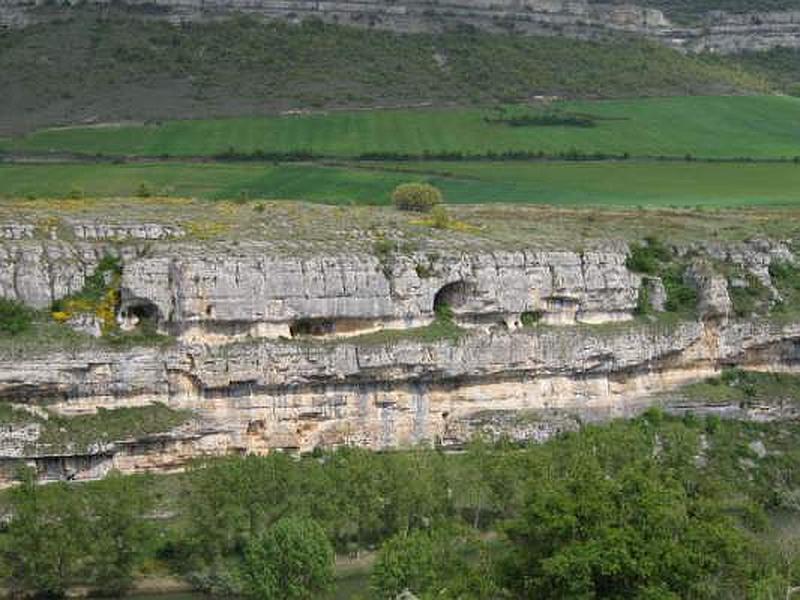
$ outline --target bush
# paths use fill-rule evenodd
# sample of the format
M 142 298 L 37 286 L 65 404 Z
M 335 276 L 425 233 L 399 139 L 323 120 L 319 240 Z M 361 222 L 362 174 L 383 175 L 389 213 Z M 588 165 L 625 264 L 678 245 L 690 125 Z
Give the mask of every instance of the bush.
M 6 299 L 0 297 L 0 333 L 13 336 L 23 333 L 30 328 L 33 318 L 33 311 L 27 307 L 20 303 Z
M 149 198 L 153 196 L 153 193 L 150 187 L 146 182 L 141 182 L 136 191 L 136 196 L 140 198 Z
M 531 327 L 536 325 L 540 321 L 542 317 L 542 313 L 539 311 L 526 311 L 521 314 L 520 320 L 521 324 L 525 327 Z
M 631 244 L 629 257 L 626 261 L 626 267 L 632 271 L 645 274 L 654 275 L 658 272 L 660 264 L 671 260 L 671 252 L 658 238 L 647 237 L 644 244 Z
M 254 599 L 273 600 L 303 600 L 312 598 L 329 589 L 333 581 L 334 552 L 323 529 L 313 520 L 294 517 L 285 517 L 272 526 L 264 535 L 253 540 L 248 547 L 245 556 L 246 595 Z
M 690 313 L 696 309 L 698 299 L 696 290 L 686 283 L 684 279 L 685 267 L 682 265 L 672 265 L 662 273 L 662 278 L 667 294 L 667 300 L 664 308 L 669 312 L 678 313 Z
M 451 219 L 449 214 L 443 206 L 435 206 L 431 211 L 431 226 L 437 229 L 448 229 L 451 225 Z
M 442 201 L 442 194 L 437 188 L 431 185 L 422 183 L 408 183 L 397 186 L 392 194 L 392 201 L 396 208 L 403 210 L 421 212 L 426 212 L 430 211 L 438 204 Z

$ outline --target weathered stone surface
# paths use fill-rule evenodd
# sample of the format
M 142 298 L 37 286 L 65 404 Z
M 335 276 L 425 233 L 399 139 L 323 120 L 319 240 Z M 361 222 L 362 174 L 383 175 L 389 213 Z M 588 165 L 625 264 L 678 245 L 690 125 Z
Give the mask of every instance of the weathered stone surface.
M 66 325 L 77 332 L 86 334 L 92 337 L 98 338 L 102 336 L 102 325 L 100 320 L 97 316 L 93 314 L 78 313 L 73 315 L 66 321 Z
M 664 312 L 667 301 L 667 293 L 665 287 L 661 278 L 657 277 L 648 277 L 643 280 L 643 285 L 647 291 L 647 296 L 650 308 L 656 312 Z
M 181 238 L 185 236 L 185 231 L 178 226 L 155 223 L 127 224 L 114 224 L 106 222 L 75 222 L 71 224 L 74 236 L 80 240 L 162 240 L 174 238 Z
M 198 338 L 215 333 L 210 328 L 228 325 L 241 335 L 290 335 L 290 324 L 297 319 L 347 319 L 354 330 L 386 325 L 397 327 L 424 324 L 432 319 L 437 293 L 450 284 L 462 284 L 470 290 L 453 309 L 460 315 L 518 315 L 526 311 L 540 311 L 555 321 L 564 316 L 567 322 L 598 322 L 628 319 L 635 306 L 640 280 L 625 268 L 625 247 L 584 253 L 531 251 L 441 254 L 435 261 L 424 255 L 396 256 L 389 272 L 376 256 L 351 254 L 306 256 L 275 255 L 268 247 L 254 242 L 231 245 L 201 246 L 188 243 L 165 243 L 150 247 L 144 255 L 137 246 L 114 247 L 100 243 L 52 241 L 22 241 L 0 245 L 0 295 L 42 308 L 59 298 L 79 291 L 105 252 L 121 253 L 124 265 L 121 294 L 123 309 L 145 303 L 153 305 L 162 324 L 178 334 L 200 325 L 189 333 Z M 423 261 L 430 266 L 430 275 L 424 277 L 418 267 Z
M 702 319 L 727 319 L 732 309 L 732 302 L 728 292 L 727 281 L 725 277 L 716 272 L 708 262 L 702 259 L 698 259 L 693 261 L 687 269 L 684 278 L 687 284 L 691 285 L 696 290 L 698 297 L 698 311 Z
M 610 416 L 627 414 L 641 397 L 710 375 L 728 363 L 757 368 L 796 364 L 800 359 L 800 324 L 780 325 L 767 322 L 683 323 L 676 326 L 648 325 L 620 325 L 604 333 L 581 327 L 510 333 L 476 333 L 456 342 L 423 343 L 412 340 L 386 345 L 280 343 L 265 341 L 216 347 L 183 344 L 170 348 L 44 354 L 0 362 L 0 396 L 19 402 L 47 401 L 51 409 L 67 414 L 80 414 L 98 409 L 163 402 L 175 408 L 191 409 L 199 423 L 157 443 L 139 442 L 139 448 L 118 444 L 96 449 L 101 463 L 88 461 L 82 476 L 96 476 L 99 464 L 138 469 L 179 468 L 192 453 L 265 452 L 275 448 L 309 450 L 317 446 L 356 444 L 375 449 L 426 442 L 459 443 L 487 423 L 483 416 L 557 409 Z M 511 423 L 508 430 L 521 438 L 532 439 L 553 434 L 550 425 L 505 418 L 493 423 Z
M 14 240 L 29 239 L 34 237 L 35 230 L 35 226 L 31 224 L 21 223 L 8 223 L 0 225 L 0 239 L 5 240 Z
M 757 278 L 760 283 L 772 291 L 775 297 L 777 293 L 772 284 L 769 272 L 769 266 L 775 262 L 795 263 L 795 259 L 787 243 L 768 240 L 752 240 L 747 242 L 733 243 L 724 243 L 700 242 L 683 249 L 687 252 L 698 252 L 713 260 L 740 266 Z

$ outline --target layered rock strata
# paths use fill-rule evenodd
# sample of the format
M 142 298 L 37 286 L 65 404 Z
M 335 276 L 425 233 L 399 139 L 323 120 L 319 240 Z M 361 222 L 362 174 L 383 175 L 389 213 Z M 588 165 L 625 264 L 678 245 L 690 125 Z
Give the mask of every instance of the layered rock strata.
M 201 246 L 188 243 L 166 243 L 155 246 L 94 244 L 75 242 L 21 240 L 0 245 L 0 295 L 42 309 L 58 299 L 79 291 L 104 254 L 117 254 L 124 263 L 121 285 L 121 318 L 145 311 L 156 318 L 161 328 L 184 339 L 211 343 L 251 337 L 291 337 L 300 333 L 324 335 L 358 334 L 385 328 L 401 329 L 431 323 L 438 305 L 447 304 L 465 325 L 503 322 L 515 327 L 523 313 L 535 312 L 546 322 L 563 323 L 629 320 L 637 300 L 640 277 L 625 269 L 626 248 L 620 245 L 582 253 L 528 250 L 441 254 L 418 253 L 384 259 L 368 254 L 291 256 L 271 254 L 270 247 L 253 242 Z
M 584 0 L 502 0 L 489 2 L 478 0 L 456 0 L 432 2 L 409 0 L 399 3 L 380 0 L 366 0 L 351 2 L 323 2 L 308 0 L 127 0 L 122 4 L 148 18 L 166 19 L 175 23 L 212 19 L 243 13 L 267 19 L 277 19 L 295 22 L 310 18 L 363 27 L 373 27 L 407 32 L 440 31 L 461 27 L 474 27 L 488 31 L 546 35 L 563 35 L 580 38 L 598 37 L 610 31 L 619 31 L 647 36 L 673 47 L 694 51 L 734 52 L 744 50 L 760 50 L 778 46 L 797 47 L 800 43 L 800 11 L 765 12 L 759 10 L 736 15 L 712 10 L 695 26 L 674 25 L 660 10 L 630 4 L 596 3 Z M 43 0 L 4 0 L 0 5 L 0 26 L 22 27 L 39 21 L 61 17 L 70 10 L 68 5 L 54 9 Z M 106 0 L 95 0 L 93 4 L 106 5 Z
M 0 396 L 18 406 L 45 404 L 50 411 L 74 416 L 97 410 L 162 402 L 173 408 L 189 409 L 197 416 L 194 422 L 157 438 L 123 440 L 89 453 L 36 455 L 13 448 L 31 448 L 33 431 L 17 431 L 14 436 L 3 434 L 7 478 L 20 457 L 27 456 L 48 476 L 93 477 L 112 467 L 128 471 L 180 468 L 192 457 L 225 453 L 264 453 L 272 450 L 309 451 L 315 448 L 352 444 L 379 450 L 422 443 L 459 444 L 468 439 L 488 415 L 521 415 L 555 409 L 592 418 L 622 416 L 651 394 L 717 373 L 722 366 L 735 365 L 752 368 L 795 367 L 800 359 L 800 324 L 743 323 L 710 324 L 687 322 L 676 325 L 617 325 L 605 331 L 588 326 L 512 332 L 473 333 L 457 341 L 421 342 L 410 340 L 394 344 L 363 345 L 347 342 L 319 344 L 261 341 L 218 347 L 182 344 L 168 349 L 147 348 L 120 352 L 90 350 L 48 353 L 2 361 L 0 365 Z M 536 439 L 542 432 L 539 423 L 526 434 Z
M 642 309 L 640 291 L 648 288 L 652 310 L 664 309 L 664 286 L 656 276 L 643 277 L 627 268 L 628 246 L 614 242 L 580 252 L 535 249 L 464 251 L 422 250 L 388 256 L 356 251 L 325 255 L 312 253 L 288 255 L 257 241 L 199 243 L 181 239 L 179 230 L 113 228 L 114 242 L 99 234 L 64 237 L 15 234 L 0 244 L 0 295 L 41 308 L 80 290 L 106 255 L 118 256 L 120 267 L 117 314 L 120 326 L 134 328 L 145 319 L 175 337 L 173 342 L 120 350 L 98 341 L 70 348 L 0 345 L 0 400 L 32 412 L 77 416 L 96 411 L 158 403 L 192 412 L 192 420 L 168 432 L 81 448 L 51 450 L 40 443 L 36 424 L 12 423 L 0 432 L 1 480 L 8 481 L 19 462 L 34 463 L 44 478 L 94 478 L 115 467 L 127 472 L 180 469 L 192 458 L 206 455 L 302 451 L 348 444 L 380 449 L 422 444 L 461 444 L 477 431 L 502 430 L 517 439 L 541 439 L 575 422 L 536 416 L 554 411 L 591 417 L 624 415 L 653 393 L 710 375 L 729 364 L 754 368 L 794 368 L 800 358 L 800 321 L 732 320 L 726 279 L 713 270 L 719 260 L 744 270 L 773 290 L 769 264 L 795 260 L 787 245 L 765 241 L 735 244 L 700 244 L 676 250 L 699 300 L 699 319 L 632 319 Z M 419 328 L 439 318 L 451 322 L 449 332 L 437 339 Z M 142 241 L 142 230 L 154 240 Z

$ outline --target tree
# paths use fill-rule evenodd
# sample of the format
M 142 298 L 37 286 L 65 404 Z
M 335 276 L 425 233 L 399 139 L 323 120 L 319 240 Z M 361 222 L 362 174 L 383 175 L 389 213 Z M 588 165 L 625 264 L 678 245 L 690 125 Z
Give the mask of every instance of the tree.
M 7 586 L 14 592 L 33 593 L 38 595 L 57 598 L 65 596 L 69 586 L 86 581 L 89 540 L 84 500 L 79 491 L 62 483 L 56 483 L 46 486 L 37 486 L 35 474 L 31 468 L 20 472 L 21 484 L 9 492 L 12 517 L 8 527 L 8 543 L 4 550 L 3 562 L 7 564 L 8 574 Z
M 370 580 L 372 595 L 377 600 L 394 599 L 406 589 L 422 599 L 482 600 L 495 599 L 501 597 L 492 577 L 490 564 L 481 544 L 469 529 L 453 523 L 448 523 L 431 530 L 415 530 L 407 535 L 400 533 L 387 540 L 380 549 Z
M 529 497 L 522 515 L 508 526 L 507 533 L 513 549 L 503 568 L 504 584 L 520 596 L 542 598 L 702 598 L 729 597 L 719 583 L 734 587 L 748 579 L 747 533 L 732 515 L 722 495 L 696 494 L 694 457 L 700 449 L 696 442 L 693 453 L 686 453 L 686 439 L 675 442 L 643 421 L 639 427 L 585 431 L 558 444 L 558 454 L 547 457 L 548 469 L 529 485 Z
M 189 551 L 204 566 L 217 564 L 225 557 L 241 551 L 253 537 L 257 536 L 289 510 L 294 470 L 290 457 L 280 453 L 273 453 L 266 457 L 231 457 L 200 464 L 189 473 L 189 492 L 185 499 L 185 507 L 189 522 L 187 532 Z
M 429 532 L 417 530 L 407 535 L 398 533 L 383 544 L 378 555 L 370 580 L 372 590 L 377 600 L 392 599 L 405 590 L 409 590 L 415 594 L 421 594 L 428 591 L 436 581 L 436 571 L 434 542 Z
M 438 452 L 422 448 L 383 455 L 380 460 L 384 466 L 382 488 L 382 494 L 385 499 L 383 520 L 386 530 L 390 533 L 406 533 L 417 528 L 427 528 L 448 518 L 452 510 L 446 468 L 443 455 Z
M 439 189 L 431 185 L 423 183 L 406 183 L 396 187 L 392 193 L 392 201 L 396 208 L 403 210 L 421 212 L 428 212 L 442 202 L 442 195 Z
M 307 495 L 310 499 L 310 514 L 325 521 L 338 550 L 356 551 L 381 537 L 384 527 L 383 511 L 385 499 L 381 489 L 381 473 L 382 457 L 368 450 L 345 447 L 326 455 L 320 473 L 307 475 L 308 467 L 304 470 L 303 482 L 311 480 L 317 482 L 317 489 Z
M 321 593 L 329 589 L 333 580 L 334 553 L 324 531 L 315 521 L 305 518 L 287 517 L 280 520 L 249 544 L 245 553 L 243 569 L 245 593 L 252 598 L 260 600 L 304 600 L 317 597 Z
M 152 508 L 152 498 L 146 491 L 142 480 L 113 472 L 92 487 L 90 499 L 92 515 L 89 525 L 92 543 L 92 586 L 107 595 L 119 596 L 132 585 L 134 569 L 142 558 L 147 541 L 151 538 L 153 527 L 148 515 Z

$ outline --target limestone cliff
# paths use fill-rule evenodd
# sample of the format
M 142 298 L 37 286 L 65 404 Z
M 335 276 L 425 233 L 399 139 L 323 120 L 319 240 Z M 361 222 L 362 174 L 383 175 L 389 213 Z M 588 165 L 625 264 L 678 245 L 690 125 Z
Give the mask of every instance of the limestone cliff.
M 120 348 L 86 339 L 67 346 L 0 344 L 0 399 L 37 419 L 17 419 L 0 432 L 0 459 L 6 480 L 20 460 L 36 463 L 44 477 L 91 478 L 115 467 L 126 471 L 179 469 L 194 456 L 232 452 L 309 451 L 316 447 L 355 444 L 377 449 L 422 443 L 459 444 L 481 428 L 499 428 L 516 437 L 541 438 L 562 426 L 558 420 L 541 420 L 534 414 L 553 410 L 590 416 L 623 414 L 652 393 L 712 374 L 727 365 L 793 368 L 800 358 L 800 323 L 789 316 L 736 319 L 727 283 L 735 276 L 757 280 L 766 302 L 779 302 L 769 265 L 795 261 L 788 245 L 779 242 L 697 243 L 674 248 L 673 255 L 685 265 L 685 283 L 697 296 L 697 315 L 633 317 L 664 309 L 665 298 L 641 293 L 644 288 L 667 294 L 658 275 L 643 276 L 628 269 L 630 249 L 623 242 L 605 242 L 581 251 L 523 247 L 416 247 L 390 253 L 341 244 L 338 252 L 284 252 L 264 240 L 198 242 L 182 226 L 145 223 L 100 226 L 77 219 L 51 229 L 6 223 L 0 249 L 0 296 L 41 308 L 80 292 L 106 256 L 117 256 L 120 272 L 108 279 L 118 327 L 135 331 L 146 323 L 171 336 L 172 342 Z M 190 411 L 192 419 L 166 432 L 108 441 L 90 448 L 42 445 L 40 429 L 47 415 L 87 415 L 99 410 L 156 404 Z
M 707 13 L 702 22 L 694 26 L 682 26 L 672 23 L 661 11 L 633 4 L 596 3 L 585 0 L 452 0 L 432 2 L 408 0 L 399 3 L 386 0 L 361 0 L 353 2 L 321 2 L 314 0 L 210 0 L 124 0 L 130 10 L 139 11 L 147 18 L 159 18 L 177 22 L 213 19 L 240 13 L 271 19 L 294 21 L 312 18 L 356 26 L 381 28 L 407 32 L 436 31 L 467 26 L 492 31 L 544 35 L 563 35 L 582 38 L 592 38 L 609 31 L 619 31 L 644 35 L 671 46 L 692 51 L 707 50 L 722 52 L 757 50 L 779 46 L 796 47 L 800 44 L 800 14 L 796 11 L 774 12 L 755 11 L 743 14 L 729 14 L 717 11 Z M 0 26 L 21 27 L 39 21 L 63 16 L 69 5 L 55 9 L 42 0 L 3 0 L 0 4 Z M 107 0 L 93 0 L 93 4 L 108 4 Z

